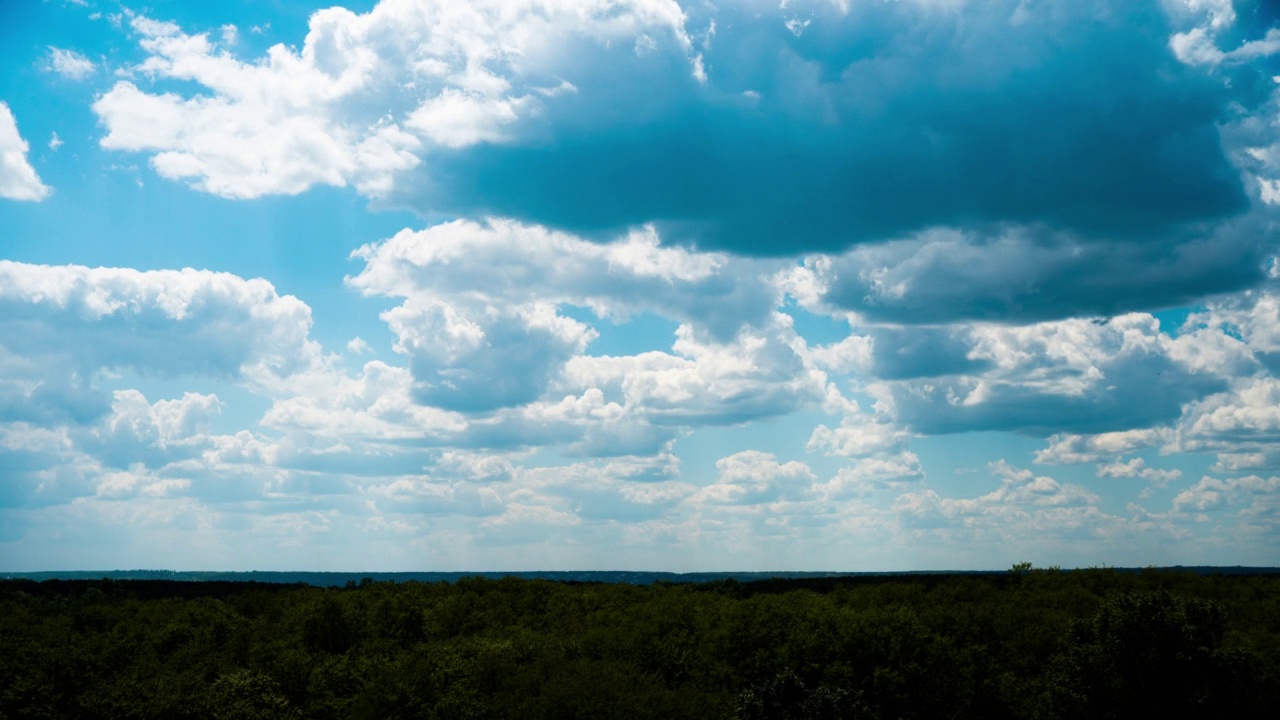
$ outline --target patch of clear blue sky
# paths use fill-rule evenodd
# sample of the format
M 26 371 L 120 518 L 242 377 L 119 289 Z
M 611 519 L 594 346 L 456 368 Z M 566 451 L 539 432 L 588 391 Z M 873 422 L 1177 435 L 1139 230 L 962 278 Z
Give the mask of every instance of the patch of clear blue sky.
M 276 196 L 247 201 L 221 199 L 159 177 L 140 155 L 101 149 L 98 143 L 104 133 L 91 109 L 96 94 L 110 85 L 109 72 L 121 62 L 137 59 L 137 49 L 126 28 L 113 29 L 106 15 L 122 12 L 119 3 L 90 2 L 88 7 L 52 0 L 7 0 L 0 4 L 0 100 L 8 103 L 30 148 L 29 159 L 54 194 L 42 203 L 0 203 L 0 257 L 33 263 L 131 267 L 143 270 L 193 267 L 269 279 L 281 294 L 294 294 L 313 308 L 313 337 L 334 352 L 358 334 L 384 356 L 394 337 L 376 315 L 396 302 L 386 298 L 363 298 L 343 285 L 343 277 L 360 272 L 361 261 L 348 259 L 351 251 L 363 244 L 381 240 L 406 227 L 422 228 L 422 220 L 409 213 L 393 211 L 369 212 L 367 201 L 346 188 L 315 187 L 297 196 Z M 301 43 L 314 3 L 277 1 L 200 3 L 155 0 L 134 10 L 155 18 L 175 20 L 188 31 L 215 30 L 229 21 L 239 25 L 241 56 L 257 57 L 274 42 Z M 82 81 L 61 78 L 46 69 L 49 46 L 76 50 L 100 65 L 95 75 Z M 363 13 L 374 2 L 347 3 L 351 10 Z M 54 132 L 64 144 L 55 150 L 47 147 Z M 93 12 L 104 13 L 98 21 L 88 19 Z M 250 28 L 271 26 L 259 35 Z M 111 67 L 101 67 L 105 55 Z
M 669 352 L 680 323 L 648 311 L 634 314 L 623 320 L 616 322 L 608 318 L 599 318 L 591 309 L 579 306 L 567 305 L 559 307 L 559 314 L 569 317 L 592 327 L 599 336 L 589 344 L 586 354 L 594 356 L 628 356 L 656 350 Z
M 391 298 L 364 298 L 343 284 L 344 277 L 360 272 L 363 263 L 348 258 L 352 250 L 366 243 L 380 241 L 407 227 L 420 227 L 420 221 L 407 212 L 367 212 L 366 201 L 347 189 L 319 187 L 297 196 L 235 201 L 214 197 L 161 178 L 145 166 L 137 170 L 92 170 L 80 177 L 50 174 L 43 179 L 55 187 L 55 195 L 41 203 L 6 203 L 0 206 L 0 224 L 6 228 L 0 247 L 6 259 L 31 263 L 129 267 L 145 270 L 192 268 L 228 272 L 247 278 L 264 277 L 273 283 L 279 293 L 297 296 L 313 309 L 313 336 L 331 350 L 339 350 L 352 336 L 361 335 L 377 350 L 388 350 L 392 338 L 385 325 L 377 320 L 378 312 L 397 303 Z
M 787 297 L 782 309 L 791 316 L 794 322 L 793 326 L 797 333 L 805 338 L 810 347 L 814 347 L 841 341 L 849 336 L 851 331 L 849 325 L 842 319 L 835 318 L 828 315 L 812 313 L 798 306 L 793 298 Z

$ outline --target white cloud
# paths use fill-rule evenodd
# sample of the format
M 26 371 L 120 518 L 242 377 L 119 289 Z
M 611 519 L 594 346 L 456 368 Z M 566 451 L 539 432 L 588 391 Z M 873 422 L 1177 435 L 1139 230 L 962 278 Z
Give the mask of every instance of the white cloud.
M 89 422 L 108 411 L 110 399 L 94 385 L 104 373 L 123 370 L 161 377 L 201 376 L 227 379 L 258 387 L 268 385 L 320 363 L 319 347 L 307 337 L 311 323 L 310 308 L 292 296 L 280 296 L 265 280 L 246 280 L 229 274 L 195 270 L 143 272 L 129 269 L 31 265 L 0 260 L 0 413 L 0 417 Z
M 110 130 L 100 143 L 109 149 L 155 152 L 150 163 L 160 175 L 169 179 L 191 179 L 196 188 L 228 198 L 252 198 L 267 194 L 297 194 L 318 183 L 342 186 L 353 184 L 364 193 L 375 195 L 388 185 L 390 174 L 416 165 L 418 141 L 394 125 L 371 126 L 360 133 L 335 132 L 323 119 L 301 115 L 275 115 L 259 110 L 264 117 L 246 118 L 238 106 L 219 100 L 183 100 L 173 94 L 150 96 L 124 80 L 94 103 L 94 110 L 102 117 Z
M 721 459 L 715 463 L 720 475 L 716 482 L 701 489 L 689 501 L 696 503 L 750 505 L 768 503 L 787 498 L 797 498 L 811 493 L 816 476 L 806 464 L 796 461 L 780 463 L 774 455 L 750 449 Z
M 1070 464 L 1091 463 L 1167 443 L 1173 439 L 1173 431 L 1169 428 L 1147 428 L 1086 435 L 1063 433 L 1055 434 L 1048 438 L 1049 446 L 1037 452 L 1035 459 L 1036 464 Z
M 769 266 L 717 253 L 700 253 L 676 247 L 663 247 L 655 230 L 640 228 L 609 242 L 591 242 L 575 236 L 493 217 L 484 222 L 454 221 L 419 231 L 404 230 L 387 241 L 364 246 L 352 254 L 367 266 L 347 283 L 365 293 L 406 297 L 471 298 L 486 304 L 521 304 L 534 300 L 591 308 L 598 316 L 621 320 L 645 310 L 696 323 L 723 339 L 731 339 L 744 324 L 766 324 L 780 297 L 766 276 Z
M 395 348 L 409 357 L 415 380 L 414 394 L 421 403 L 450 410 L 480 412 L 526 404 L 538 399 L 569 359 L 582 352 L 595 334 L 586 325 L 557 314 L 553 306 L 533 303 L 505 313 L 491 306 L 484 312 L 465 317 L 449 304 L 412 299 L 382 315 L 399 338 Z
M 64 144 L 56 132 L 53 132 L 47 146 L 52 151 L 56 151 Z
M 1173 501 L 1174 512 L 1205 512 L 1238 505 L 1247 504 L 1252 511 L 1268 509 L 1272 512 L 1269 522 L 1273 530 L 1279 525 L 1280 515 L 1275 512 L 1280 509 L 1280 477 L 1263 478 L 1255 475 L 1237 478 L 1223 479 L 1206 476 L 1190 488 L 1178 494 Z
M 220 439 L 209 434 L 212 419 L 220 412 L 222 404 L 216 396 L 187 393 L 180 398 L 151 403 L 137 390 L 115 391 L 110 410 L 95 423 L 69 427 L 52 424 L 42 427 L 0 416 L 0 466 L 8 468 L 9 493 L 0 499 L 0 506 L 37 506 L 75 502 L 93 496 L 120 500 L 141 496 L 159 497 L 185 493 L 193 487 L 192 478 L 208 476 L 214 467 L 209 449 Z
M 1227 472 L 1254 469 L 1280 467 L 1280 412 L 1276 409 L 1280 400 L 1280 381 L 1272 377 L 1242 378 L 1228 391 L 1212 395 L 1188 404 L 1179 423 L 1177 437 L 1172 449 L 1185 452 L 1215 452 L 1218 459 L 1216 470 Z
M 893 506 L 904 526 L 923 529 L 961 526 L 995 532 L 1008 538 L 1073 533 L 1102 519 L 1097 504 L 1101 501 L 1098 496 L 1077 485 L 1062 484 L 1047 476 L 1038 476 L 1030 471 L 1013 467 L 1002 460 L 989 464 L 992 474 L 1001 480 L 1001 486 L 990 493 L 974 498 L 950 498 L 942 496 L 930 489 L 907 493 L 898 497 Z
M 665 516 L 697 490 L 695 486 L 678 480 L 679 461 L 668 448 L 650 457 L 621 457 L 604 460 L 594 460 L 553 467 L 537 467 L 519 468 L 514 471 L 515 488 L 509 497 L 527 505 L 541 505 L 570 513 L 588 522 L 641 522 Z
M 1257 291 L 1250 291 L 1215 302 L 1205 311 L 1188 316 L 1185 328 L 1217 331 L 1218 335 L 1233 339 L 1238 339 L 1239 345 L 1233 345 L 1232 356 L 1247 352 L 1260 355 L 1280 354 L 1280 299 L 1270 288 Z M 1210 358 L 1213 363 L 1221 365 L 1224 360 L 1230 360 L 1226 371 L 1235 374 L 1245 374 L 1244 362 L 1235 358 L 1215 353 Z M 1194 348 L 1194 354 L 1206 354 L 1203 346 Z
M 1193 404 L 1188 410 L 1183 429 L 1187 439 L 1194 441 L 1199 439 L 1252 437 L 1262 440 L 1280 439 L 1280 380 L 1268 377 L 1244 382 L 1231 392 L 1216 394 Z
M 1162 485 L 1171 480 L 1179 478 L 1182 474 L 1180 470 L 1174 469 L 1165 470 L 1148 467 L 1142 458 L 1133 458 L 1126 462 L 1118 461 L 1104 465 L 1099 465 L 1096 472 L 1097 477 L 1122 478 L 1141 478 Z
M 186 393 L 180 398 L 149 403 L 144 395 L 136 390 L 120 390 L 113 393 L 112 411 L 94 431 L 105 452 L 129 457 L 128 463 L 138 462 L 144 459 L 137 455 L 140 448 L 149 448 L 164 454 L 202 444 L 209 433 L 213 417 L 220 413 L 222 404 L 215 394 Z
M 418 400 L 444 408 L 478 412 L 584 395 L 593 389 L 620 410 L 661 426 L 737 422 L 785 412 L 822 397 L 825 376 L 802 357 L 806 349 L 785 317 L 773 311 L 782 298 L 771 278 L 777 265 L 662 246 L 652 228 L 639 229 L 611 242 L 594 243 L 538 227 L 493 219 L 483 223 L 453 221 L 418 232 L 404 231 L 385 242 L 363 247 L 353 254 L 367 263 L 363 271 L 347 282 L 363 292 L 407 298 L 403 304 L 382 315 L 399 337 L 397 349 L 410 358 Z M 624 324 L 632 315 L 648 312 L 681 321 L 668 353 L 657 350 L 626 357 L 591 357 L 583 354 L 598 331 L 560 312 L 568 306 L 591 309 L 600 319 Z M 657 348 L 671 340 L 656 337 Z
M 1 323 L 10 327 L 3 342 L 6 348 L 28 357 L 38 353 L 66 353 L 74 358 L 76 366 L 87 370 L 125 367 L 167 375 L 198 374 L 237 376 L 250 367 L 265 373 L 288 374 L 315 361 L 319 350 L 307 337 L 311 323 L 310 308 L 293 296 L 280 296 L 267 280 L 246 280 L 232 274 L 193 270 L 140 271 L 131 269 L 33 265 L 0 260 L 0 307 L 4 307 Z M 17 328 L 40 328 L 40 332 L 17 332 Z
M 83 80 L 96 72 L 96 65 L 82 54 L 75 51 L 50 46 L 47 63 L 49 70 L 64 78 L 75 80 Z
M 456 414 L 422 406 L 413 401 L 411 394 L 412 378 L 407 369 L 391 366 L 379 361 L 371 361 L 354 377 L 328 369 L 294 381 L 272 404 L 262 419 L 263 425 L 324 444 L 356 443 L 361 440 L 377 443 L 395 443 L 411 439 L 450 437 L 466 429 L 466 422 Z
M 1181 364 L 1170 337 L 1162 333 L 1154 317 L 1135 313 L 1099 321 L 1076 319 L 1022 326 L 970 325 L 963 358 L 976 364 L 969 370 L 874 385 L 889 396 L 898 421 L 919 432 L 930 434 L 972 429 L 1011 430 L 1034 434 L 1111 432 L 1169 424 L 1180 416 L 1183 404 L 1226 387 L 1225 378 Z M 932 361 L 945 366 L 947 358 L 938 356 Z
M 49 196 L 53 190 L 43 184 L 28 160 L 27 154 L 29 147 L 26 141 L 20 136 L 15 118 L 7 104 L 0 101 L 0 198 L 37 201 L 42 200 Z
M 135 75 L 195 81 L 209 90 L 191 97 L 147 92 L 131 81 L 121 81 L 93 105 L 108 133 L 101 143 L 105 148 L 152 153 L 152 166 L 165 178 L 186 180 L 198 189 L 233 199 L 299 193 L 316 184 L 351 185 L 367 197 L 386 195 L 396 174 L 418 165 L 433 145 L 449 148 L 506 140 L 503 128 L 538 113 L 542 90 L 563 86 L 554 73 L 566 45 L 584 39 L 603 44 L 649 32 L 669 38 L 682 53 L 691 47 L 680 6 L 669 0 L 584 0 L 548 5 L 531 0 L 464 3 L 384 0 L 363 16 L 336 6 L 313 14 L 301 50 L 274 45 L 262 59 L 243 63 L 211 42 L 207 34 L 188 35 L 176 25 L 135 15 L 131 23 L 149 57 L 132 69 Z M 233 44 L 237 35 L 233 26 L 222 26 L 222 46 Z
M 1262 38 L 1243 42 L 1240 46 L 1233 50 L 1225 52 L 1217 47 L 1218 35 L 1232 28 L 1237 19 L 1232 0 L 1165 0 L 1165 6 L 1175 21 L 1194 26 L 1170 36 L 1169 47 L 1180 61 L 1193 65 L 1217 65 L 1223 63 L 1244 62 L 1280 52 L 1280 29 L 1270 28 Z
M 190 480 L 158 477 L 140 466 L 128 469 L 108 472 L 102 475 L 97 484 L 96 495 L 103 498 L 114 500 L 122 500 L 131 499 L 139 496 L 162 497 L 185 492 L 191 488 Z
M 823 424 L 814 429 L 806 447 L 810 452 L 821 451 L 830 454 L 851 457 L 864 457 L 874 454 L 901 450 L 910 434 L 891 423 L 883 422 L 874 417 L 851 411 L 843 417 L 840 425 L 833 429 Z
M 691 326 L 679 326 L 672 354 L 656 351 L 628 357 L 578 357 L 567 364 L 565 383 L 571 387 L 600 387 L 605 398 L 616 398 L 654 424 L 672 426 L 735 424 L 760 418 L 790 413 L 804 406 L 817 404 L 824 400 L 826 375 L 804 364 L 789 343 L 788 326 L 743 331 L 733 342 L 721 343 L 699 335 Z
M 826 499 L 838 499 L 863 496 L 879 490 L 901 488 L 924 480 L 924 471 L 917 455 L 907 450 L 894 455 L 862 458 L 848 466 L 840 468 L 832 479 L 820 488 Z

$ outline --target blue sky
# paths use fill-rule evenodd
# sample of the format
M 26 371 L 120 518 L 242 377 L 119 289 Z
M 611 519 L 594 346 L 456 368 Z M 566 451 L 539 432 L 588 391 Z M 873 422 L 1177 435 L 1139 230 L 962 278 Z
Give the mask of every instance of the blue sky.
M 0 570 L 111 568 L 385 570 L 894 570 L 1058 565 L 1280 564 L 1280 17 L 1261 0 L 854 0 L 714 3 L 665 0 L 386 0 L 329 8 L 306 2 L 15 0 L 0 7 Z

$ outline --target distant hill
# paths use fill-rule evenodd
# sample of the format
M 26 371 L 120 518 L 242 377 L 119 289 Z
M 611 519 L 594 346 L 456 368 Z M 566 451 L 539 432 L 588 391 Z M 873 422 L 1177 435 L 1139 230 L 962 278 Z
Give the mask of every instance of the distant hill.
M 938 575 L 1003 575 L 1007 570 L 958 571 L 954 570 L 883 572 L 791 572 L 781 571 L 680 573 L 648 571 L 511 571 L 421 572 L 205 571 L 135 570 L 46 571 L 19 573 L 0 573 L 0 579 L 59 580 L 157 580 L 203 582 L 252 582 L 286 584 L 302 584 L 320 587 L 338 587 L 368 579 L 377 582 L 455 582 L 462 578 L 480 576 L 493 579 L 510 577 L 584 583 L 620 583 L 647 585 L 659 582 L 674 583 L 699 583 L 726 580 L 750 582 L 772 579 L 810 579 L 840 577 L 872 577 Z M 1280 567 L 1214 566 L 1174 566 L 1158 570 L 1188 572 L 1200 575 L 1280 575 Z M 1146 568 L 1111 568 L 1120 572 L 1140 572 Z

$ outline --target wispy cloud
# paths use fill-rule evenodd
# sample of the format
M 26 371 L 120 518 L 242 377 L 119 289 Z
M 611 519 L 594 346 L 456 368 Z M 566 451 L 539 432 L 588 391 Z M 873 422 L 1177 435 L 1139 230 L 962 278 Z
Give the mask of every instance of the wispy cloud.
M 65 78 L 72 80 L 82 80 L 94 74 L 97 69 L 96 65 L 84 55 L 76 51 L 50 46 L 47 61 L 49 70 Z

